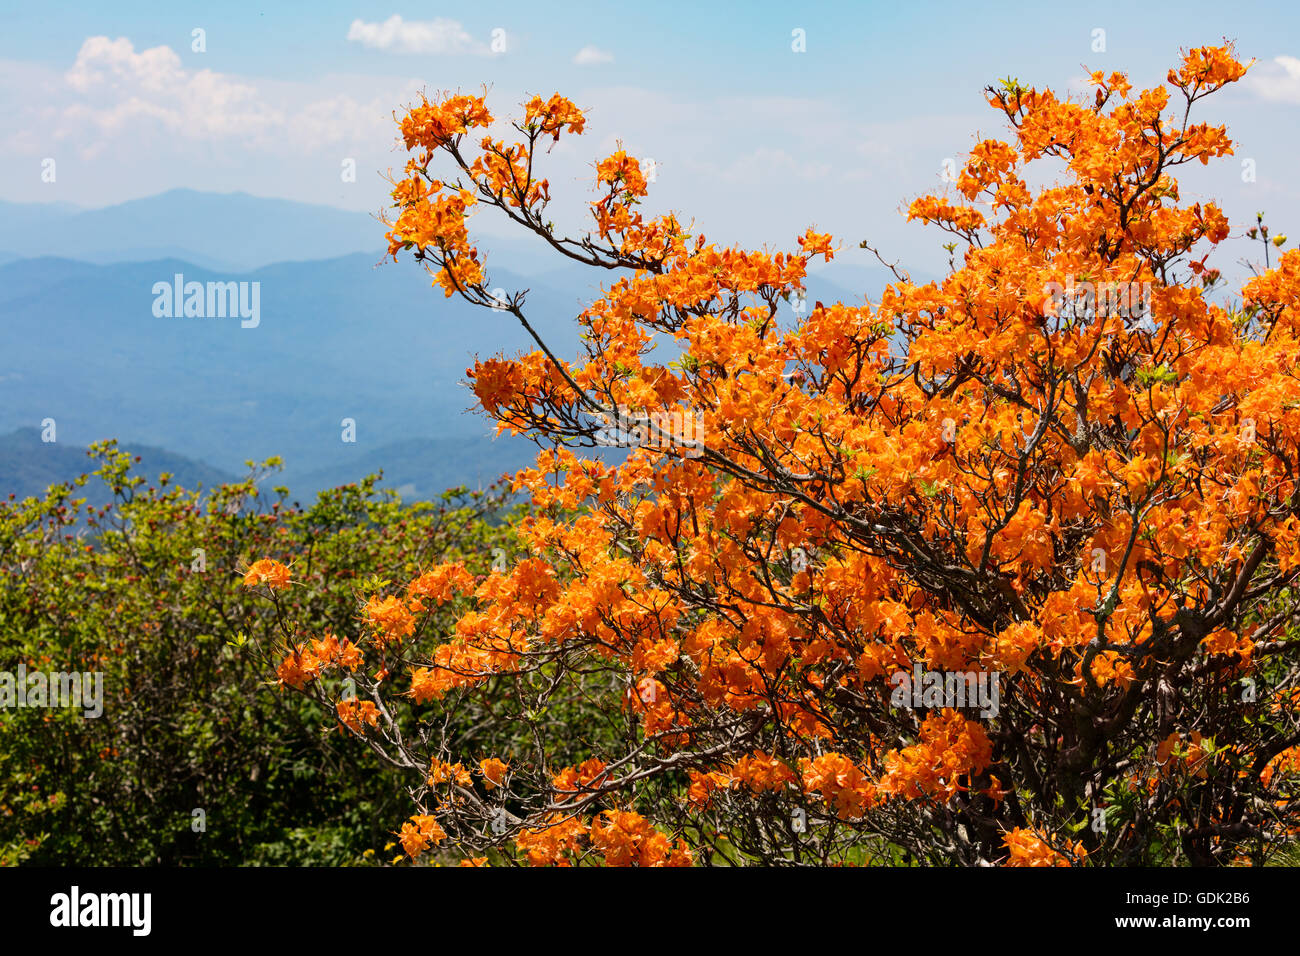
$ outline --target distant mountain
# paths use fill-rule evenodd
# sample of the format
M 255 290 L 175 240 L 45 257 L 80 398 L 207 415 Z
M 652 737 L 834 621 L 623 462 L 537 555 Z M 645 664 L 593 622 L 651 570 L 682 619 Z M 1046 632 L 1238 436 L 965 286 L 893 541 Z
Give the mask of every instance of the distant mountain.
M 266 486 L 289 485 L 292 499 L 308 504 L 319 491 L 356 482 L 368 475 L 383 473 L 380 487 L 395 490 L 406 500 L 431 500 L 452 486 L 484 487 L 533 463 L 537 448 L 527 441 L 476 439 L 414 439 L 355 453 L 351 459 L 309 474 L 298 473 L 292 481 L 284 474 L 273 475 Z M 98 468 L 98 462 L 89 456 L 85 447 L 62 441 L 43 443 L 40 428 L 21 428 L 0 437 L 0 498 L 42 497 L 50 486 L 69 482 Z M 123 441 L 119 447 L 142 460 L 132 465 L 133 473 L 145 476 L 152 485 L 163 472 L 170 474 L 171 487 L 208 490 L 243 476 L 245 471 L 233 474 L 160 448 Z M 105 484 L 93 478 L 74 494 L 100 506 L 112 498 Z
M 367 253 L 377 262 L 385 250 L 384 227 L 372 213 L 237 193 L 214 193 L 179 189 L 98 209 L 85 209 L 65 203 L 0 203 L 0 263 L 9 258 L 55 257 L 99 264 L 176 259 L 216 271 L 250 271 L 276 263 L 338 258 L 354 253 Z M 558 287 L 576 275 L 589 284 L 596 273 L 565 258 L 539 238 L 512 228 L 502 236 L 483 229 L 500 233 L 504 223 L 487 212 L 474 222 L 472 231 L 490 265 Z M 815 266 L 812 274 L 875 296 L 892 275 L 864 251 L 851 247 L 842 249 L 831 263 Z
M 373 252 L 376 259 L 383 248 L 383 227 L 363 213 L 236 193 L 222 194 L 180 189 L 99 209 L 84 210 L 44 204 L 0 203 L 0 249 L 21 250 L 26 256 L 60 256 L 98 263 L 177 258 L 218 269 L 251 269 L 277 261 L 323 259 L 361 251 Z
M 0 429 L 37 425 L 48 416 L 57 422 L 60 436 L 83 444 L 100 438 L 128 436 L 237 473 L 247 458 L 284 457 L 287 480 L 348 463 L 385 445 L 428 436 L 490 443 L 491 422 L 464 412 L 477 402 L 462 383 L 475 355 L 513 354 L 536 346 L 512 316 L 476 308 L 431 287 L 430 277 L 409 262 L 375 268 L 375 259 L 364 253 L 329 261 L 280 264 L 246 274 L 215 273 L 178 260 L 98 266 L 60 259 L 21 260 L 0 266 Z M 243 328 L 239 318 L 156 317 L 154 285 L 171 285 L 179 273 L 185 282 L 258 282 L 259 324 Z M 536 330 L 562 355 L 576 355 L 580 299 L 503 270 L 493 270 L 492 281 L 508 290 L 531 289 L 525 307 Z M 355 422 L 355 443 L 345 439 L 345 418 Z
M 31 230 L 48 230 L 58 223 L 66 221 L 79 213 L 86 211 L 80 207 L 66 202 L 0 202 L 0 249 L 17 254 L 15 250 L 30 249 L 28 238 Z
M 83 209 L 63 203 L 0 203 L 0 249 L 29 258 L 51 256 L 99 264 L 177 259 L 217 271 L 251 271 L 274 263 L 330 259 L 364 251 L 376 262 L 386 249 L 385 229 L 374 214 L 239 193 L 213 193 L 179 189 L 98 209 Z M 535 275 L 564 261 L 539 239 L 523 237 L 484 242 L 493 251 L 492 264 L 519 274 Z
M 21 428 L 0 437 L 0 498 L 13 493 L 17 499 L 43 496 L 51 485 L 70 482 L 80 475 L 88 473 L 98 467 L 97 461 L 88 456 L 87 449 L 63 441 L 43 442 L 39 428 Z M 170 473 L 172 485 L 189 489 L 210 488 L 233 479 L 231 475 L 208 465 L 159 448 L 122 441 L 120 448 L 141 458 L 141 462 L 133 465 L 133 471 L 155 483 L 161 473 Z M 99 506 L 112 497 L 103 483 L 93 479 L 75 494 Z
M 304 475 L 290 484 L 296 497 L 354 482 L 369 474 L 383 472 L 382 486 L 398 491 L 404 500 L 432 499 L 448 488 L 463 485 L 473 488 L 487 487 L 504 475 L 532 465 L 538 449 L 530 442 L 503 437 L 495 441 L 487 438 L 453 439 L 412 439 L 387 445 L 357 454 L 354 458 Z
M 382 265 L 382 225 L 363 213 L 252 196 L 178 190 L 93 211 L 62 204 L 0 204 L 0 250 L 19 250 L 32 257 L 0 263 L 0 432 L 56 419 L 61 443 L 80 444 L 107 437 L 127 438 L 230 474 L 241 474 L 245 460 L 281 456 L 287 465 L 283 479 L 298 494 L 349 481 L 384 467 L 388 483 L 425 496 L 451 484 L 487 482 L 532 460 L 534 447 L 522 438 L 491 438 L 492 423 L 466 411 L 477 404 L 463 380 L 474 357 L 531 350 L 536 344 L 509 314 L 490 312 L 444 296 L 424 271 L 407 260 Z M 525 309 L 536 332 L 563 358 L 581 355 L 576 316 L 609 283 L 628 273 L 584 268 L 530 239 L 483 239 L 491 287 L 529 292 Z M 189 318 L 155 314 L 159 288 L 172 288 L 178 275 L 211 293 L 217 283 L 241 283 L 258 294 L 257 327 L 243 328 L 239 317 Z M 808 275 L 808 303 L 875 299 L 891 275 L 853 248 Z M 46 478 L 14 463 L 0 478 L 25 488 Z M 658 361 L 671 362 L 679 345 L 660 335 Z M 123 261 L 143 251 L 169 253 L 147 261 Z

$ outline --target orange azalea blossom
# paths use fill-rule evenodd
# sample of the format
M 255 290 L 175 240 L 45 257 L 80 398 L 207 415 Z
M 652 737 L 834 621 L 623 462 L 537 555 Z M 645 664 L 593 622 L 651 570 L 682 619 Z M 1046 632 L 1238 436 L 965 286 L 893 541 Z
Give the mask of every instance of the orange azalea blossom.
M 427 781 L 430 786 L 436 786 L 449 781 L 458 786 L 467 787 L 472 786 L 472 778 L 469 771 L 460 762 L 449 764 L 434 758 L 431 763 Z
M 503 786 L 508 767 L 504 762 L 497 758 L 487 758 L 480 761 L 479 769 L 488 790 L 492 790 Z
M 319 675 L 322 665 L 320 661 L 306 645 L 301 644 L 296 646 L 290 654 L 286 656 L 277 668 L 276 673 L 281 686 L 287 685 L 299 690 Z
M 673 843 L 666 836 L 654 829 L 648 820 L 636 813 L 609 810 L 601 813 L 591 825 L 590 838 L 593 848 L 604 855 L 604 864 L 614 866 L 673 867 L 693 865 L 692 855 L 682 842 Z
M 490 126 L 492 118 L 485 105 L 482 97 L 455 95 L 437 104 L 431 104 L 424 98 L 421 106 L 411 108 L 401 123 L 402 136 L 408 150 L 418 146 L 428 150 L 445 145 L 451 140 L 472 128 Z
M 265 583 L 271 590 L 280 590 L 288 588 L 290 584 L 290 569 L 282 563 L 269 559 L 260 559 L 250 565 L 244 577 L 244 586 L 251 587 Z
M 691 781 L 687 796 L 689 802 L 694 806 L 700 809 L 708 808 L 712 804 L 715 791 L 728 789 L 733 787 L 737 784 L 736 780 L 726 773 L 714 771 L 706 773 L 693 770 L 688 772 Z
M 730 769 L 730 778 L 748 785 L 753 792 L 780 789 L 798 779 L 793 771 L 777 757 L 756 752 L 751 756 L 741 758 Z
M 523 830 L 516 839 L 516 846 L 524 855 L 528 863 L 533 866 L 571 866 L 573 856 L 579 851 L 589 829 L 579 819 L 555 814 L 539 826 Z
M 378 725 L 379 710 L 373 701 L 361 701 L 354 699 L 345 699 L 337 702 L 336 707 L 337 715 L 340 722 L 355 733 L 359 734 L 363 733 L 363 725 L 374 727 Z
M 1156 751 L 1156 764 L 1167 774 L 1179 768 L 1187 773 L 1202 780 L 1208 777 L 1213 759 L 1214 747 L 1213 741 L 1206 738 L 1198 731 L 1194 731 L 1189 735 L 1184 735 L 1178 732 L 1171 733 L 1168 737 L 1161 741 Z
M 407 589 L 412 599 L 412 610 L 424 610 L 423 602 L 430 599 L 440 606 L 450 600 L 455 593 L 472 591 L 474 586 L 474 578 L 459 564 L 441 565 L 426 572 L 410 582 Z
M 1261 776 L 1266 787 L 1271 786 L 1275 775 L 1288 777 L 1300 772 L 1300 747 L 1293 747 L 1285 750 L 1274 758 L 1265 768 Z
M 830 234 L 817 234 L 810 229 L 804 236 L 799 237 L 797 241 L 806 256 L 822 255 L 826 261 L 832 260 L 834 253 L 832 246 L 832 238 Z
M 410 822 L 404 823 L 400 829 L 399 840 L 408 856 L 413 859 L 433 845 L 440 843 L 446 838 L 446 834 L 435 818 L 429 815 L 413 815 Z
M 555 93 L 546 102 L 539 96 L 535 96 L 525 107 L 525 123 L 536 128 L 542 133 L 552 135 L 555 141 L 559 140 L 561 129 L 574 135 L 584 132 L 585 119 L 581 111 L 569 100 Z
M 590 758 L 576 767 L 568 767 L 559 772 L 552 780 L 557 802 L 561 802 L 570 797 L 576 797 L 587 791 L 597 788 L 607 780 L 606 771 L 606 763 L 596 758 Z
M 831 753 L 823 755 L 811 760 L 805 760 L 803 766 L 803 787 L 809 794 L 819 794 L 837 816 L 845 820 L 860 818 L 865 810 L 876 801 L 876 787 L 862 771 L 843 755 Z
M 373 630 L 375 642 L 381 649 L 389 643 L 398 642 L 414 634 L 415 630 L 415 619 L 411 610 L 400 599 L 390 596 L 382 599 L 372 598 L 364 606 L 363 613 Z
M 363 661 L 362 651 L 348 639 L 340 639 L 331 633 L 322 638 L 314 640 L 307 644 L 293 645 L 290 653 L 276 669 L 281 685 L 288 685 L 300 690 L 308 681 L 317 678 L 323 670 L 337 666 L 354 673 Z
M 1070 856 L 1053 848 L 1046 840 L 1034 831 L 1017 827 L 1007 832 L 1004 836 L 1005 845 L 1009 853 L 1009 857 L 1004 865 L 1020 867 L 1067 867 L 1073 865 Z M 1080 862 L 1086 857 L 1086 851 L 1081 843 L 1066 844 L 1066 850 Z

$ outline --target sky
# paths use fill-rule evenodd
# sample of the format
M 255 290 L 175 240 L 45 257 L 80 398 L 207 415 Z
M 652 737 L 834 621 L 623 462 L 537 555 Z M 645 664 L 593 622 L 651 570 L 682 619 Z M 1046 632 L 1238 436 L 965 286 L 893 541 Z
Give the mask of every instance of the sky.
M 982 89 L 1008 75 L 1034 87 L 1080 92 L 1091 69 L 1128 72 L 1136 87 L 1158 85 L 1183 48 L 1233 40 L 1239 56 L 1258 60 L 1245 82 L 1208 100 L 1199 118 L 1228 125 L 1236 156 L 1180 175 L 1184 201 L 1215 200 L 1227 210 L 1238 237 L 1258 210 L 1300 240 L 1300 4 L 1232 2 L 1042 4 L 705 2 L 666 0 L 568 3 L 480 2 L 471 5 L 337 2 L 204 4 L 135 2 L 4 3 L 0 17 L 0 200 L 106 206 L 180 187 L 282 198 L 374 212 L 386 205 L 385 171 L 403 166 L 392 114 L 427 90 L 487 91 L 494 114 L 507 115 L 531 94 L 563 93 L 589 113 L 587 135 L 562 141 L 546 159 L 553 193 L 572 210 L 588 198 L 594 162 L 621 146 L 656 165 L 649 212 L 673 210 L 714 241 L 788 249 L 808 226 L 831 232 L 851 256 L 862 238 L 911 269 L 941 273 L 946 234 L 904 221 L 902 210 L 917 195 L 944 190 L 941 171 L 982 137 L 1006 138 L 1006 124 L 984 101 Z M 1250 254 L 1245 239 L 1232 239 L 1227 257 Z M 486 221 L 475 225 L 490 236 L 502 227 Z M 354 183 L 342 175 L 349 162 L 357 166 Z

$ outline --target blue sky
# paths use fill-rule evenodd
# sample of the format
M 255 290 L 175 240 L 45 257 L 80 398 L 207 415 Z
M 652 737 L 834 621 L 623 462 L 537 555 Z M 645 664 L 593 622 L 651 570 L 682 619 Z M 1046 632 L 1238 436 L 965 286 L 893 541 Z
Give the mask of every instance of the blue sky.
M 0 4 L 0 199 L 107 205 L 177 187 L 251 193 L 372 211 L 384 205 L 383 170 L 400 166 L 390 113 L 422 89 L 493 87 L 489 102 L 499 114 L 526 94 L 561 91 L 589 110 L 589 134 L 554 151 L 552 183 L 569 185 L 574 204 L 582 198 L 592 162 L 620 143 L 659 166 L 655 203 L 680 211 L 713 239 L 787 247 L 811 223 L 854 245 L 865 236 L 919 268 L 938 269 L 943 235 L 903 223 L 898 209 L 921 192 L 940 190 L 943 160 L 961 156 L 978 137 L 1004 135 L 1004 126 L 982 100 L 982 86 L 1010 73 L 1030 85 L 1077 90 L 1085 68 L 1128 71 L 1138 86 L 1159 83 L 1181 48 L 1233 39 L 1241 56 L 1259 59 L 1248 83 L 1214 99 L 1201 118 L 1230 125 L 1238 157 L 1183 176 L 1184 198 L 1219 199 L 1237 226 L 1263 208 L 1277 228 L 1300 237 L 1300 6 L 1238 2 L 1047 4 L 699 2 L 380 4 L 323 1 L 310 3 L 248 4 L 122 3 Z M 341 182 L 340 165 L 356 160 L 357 183 Z M 41 162 L 56 160 L 56 182 L 41 182 Z M 1242 182 L 1240 159 L 1255 160 L 1256 179 Z M 806 53 L 791 50 L 794 29 L 806 31 Z M 191 49 L 193 29 L 205 30 L 205 52 Z M 491 50 L 493 30 L 504 30 L 505 52 Z

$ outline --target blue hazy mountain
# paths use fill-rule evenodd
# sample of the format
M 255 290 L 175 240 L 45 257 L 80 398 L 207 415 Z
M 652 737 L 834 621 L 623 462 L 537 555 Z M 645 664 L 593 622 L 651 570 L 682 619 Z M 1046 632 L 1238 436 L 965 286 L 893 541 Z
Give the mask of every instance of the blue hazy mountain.
M 99 466 L 97 461 L 89 456 L 86 448 L 63 441 L 43 442 L 40 428 L 20 428 L 0 437 L 0 488 L 6 498 L 11 493 L 18 499 L 43 496 L 50 485 L 71 482 L 79 475 L 88 474 Z M 231 474 L 160 448 L 128 442 L 119 442 L 119 447 L 142 460 L 133 464 L 133 472 L 143 476 L 151 483 L 156 483 L 162 473 L 170 474 L 172 485 L 189 489 L 210 488 L 233 479 Z M 103 482 L 92 478 L 80 489 L 74 490 L 74 497 L 85 497 L 91 504 L 100 505 L 111 500 L 111 493 Z
M 105 265 L 50 259 L 22 260 L 0 265 L 0 431 L 56 420 L 60 436 L 82 444 L 105 437 L 127 437 L 236 472 L 247 458 L 284 457 L 287 477 L 359 462 L 383 445 L 429 437 L 490 446 L 512 442 L 527 451 L 524 439 L 490 439 L 491 425 L 484 417 L 465 413 L 476 401 L 464 382 L 474 356 L 530 350 L 532 341 L 512 316 L 445 298 L 423 271 L 409 262 L 376 267 L 374 257 L 364 254 L 323 261 L 279 264 L 249 273 L 218 273 L 175 260 Z M 155 285 L 172 284 L 177 273 L 187 282 L 258 282 L 260 322 L 244 329 L 240 319 L 155 316 Z M 530 288 L 526 308 L 538 332 L 562 354 L 576 353 L 579 300 L 498 269 L 492 281 L 509 290 Z M 354 422 L 355 442 L 344 441 L 345 418 Z
M 317 491 L 352 483 L 369 474 L 383 474 L 381 486 L 395 490 L 406 500 L 433 499 L 450 487 L 464 485 L 474 488 L 486 487 L 502 475 L 532 464 L 536 446 L 524 441 L 443 439 L 410 439 L 370 450 L 344 463 L 306 474 L 299 469 L 294 481 L 277 474 L 262 482 L 266 488 L 290 484 L 291 499 L 307 503 Z M 40 429 L 30 426 L 0 436 L 0 497 L 42 497 L 51 485 L 73 482 L 78 476 L 91 473 L 100 466 L 85 447 L 63 440 L 43 442 Z M 209 490 L 221 484 L 247 477 L 247 470 L 226 471 L 164 449 L 129 441 L 119 441 L 119 447 L 141 460 L 132 464 L 132 473 L 144 476 L 149 484 L 157 486 L 160 474 L 167 473 L 172 487 Z M 107 504 L 112 497 L 109 487 L 93 476 L 72 495 L 86 498 L 93 506 Z
M 157 195 L 90 210 L 60 202 L 22 203 L 0 202 L 0 263 L 8 259 L 54 257 L 99 264 L 176 259 L 219 271 L 251 271 L 278 262 L 330 259 L 364 251 L 378 260 L 385 249 L 384 228 L 375 214 L 240 193 L 215 193 L 178 188 Z M 540 239 L 510 228 L 506 238 L 481 236 L 478 230 L 494 220 L 500 232 L 501 220 L 485 212 L 474 222 L 474 234 L 492 267 L 536 278 L 558 288 L 558 280 L 584 275 L 584 268 L 562 257 Z M 891 275 L 865 252 L 849 245 L 829 264 L 815 266 L 813 275 L 874 298 Z
M 522 438 L 493 435 L 464 380 L 474 357 L 531 350 L 535 344 L 512 317 L 447 298 L 410 259 L 382 264 L 382 227 L 366 214 L 252 196 L 175 191 L 94 211 L 61 204 L 0 204 L 0 251 L 18 250 L 25 258 L 0 262 L 0 433 L 54 419 L 68 448 L 109 437 L 133 441 L 228 474 L 242 474 L 245 460 L 281 456 L 286 462 L 284 481 L 300 495 L 383 468 L 387 483 L 425 497 L 453 484 L 484 484 L 533 460 L 534 446 Z M 617 273 L 583 268 L 527 240 L 485 240 L 491 284 L 511 292 L 528 288 L 526 314 L 543 339 L 563 358 L 580 354 L 576 316 Z M 184 283 L 257 283 L 258 324 L 245 329 L 239 317 L 181 317 L 157 308 L 157 288 L 174 286 L 178 274 Z M 878 297 L 886 273 L 838 259 L 808 279 L 808 300 L 860 302 L 863 294 Z M 125 261 L 141 250 L 173 250 L 157 260 Z M 352 421 L 355 441 L 345 441 L 345 419 Z M 367 248 L 330 258 L 307 257 Z M 242 271 L 231 263 L 259 263 Z
M 371 216 L 346 210 L 256 197 L 242 193 L 220 194 L 181 189 L 98 209 L 81 209 L 60 204 L 0 204 L 0 249 L 20 253 L 25 257 L 56 256 L 98 263 L 175 258 L 218 269 L 251 269 L 276 261 L 330 258 L 358 251 L 383 251 L 383 229 Z
M 52 256 L 98 264 L 176 259 L 216 270 L 247 271 L 278 262 L 329 259 L 359 252 L 370 253 L 376 261 L 385 250 L 384 227 L 374 214 L 287 200 L 257 197 L 244 193 L 213 193 L 177 188 L 158 195 L 95 209 L 84 209 L 64 203 L 0 203 L 0 262 L 4 254 L 25 258 Z M 493 262 L 518 273 L 534 274 L 556 265 L 556 255 L 539 240 L 518 238 L 492 241 L 496 253 Z

